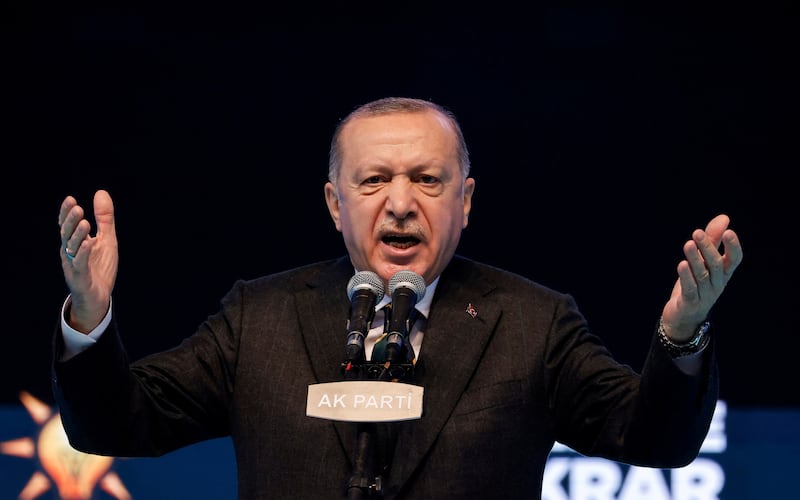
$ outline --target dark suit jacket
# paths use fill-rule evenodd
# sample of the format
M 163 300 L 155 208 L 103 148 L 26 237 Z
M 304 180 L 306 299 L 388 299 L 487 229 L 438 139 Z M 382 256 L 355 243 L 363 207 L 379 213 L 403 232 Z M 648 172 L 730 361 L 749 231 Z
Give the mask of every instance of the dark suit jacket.
M 658 343 L 653 341 L 641 376 L 613 360 L 598 338 L 590 333 L 572 298 L 510 273 L 456 256 L 442 275 L 432 305 L 414 382 L 425 389 L 422 419 L 395 423 L 398 435 L 391 473 L 384 482 L 387 499 L 539 498 L 545 461 L 556 439 L 581 453 L 638 465 L 669 467 L 686 465 L 696 457 L 709 426 L 717 396 L 716 368 L 712 345 L 705 351 L 703 373 L 695 378 L 682 374 Z M 231 435 L 237 460 L 240 499 L 280 498 L 324 499 L 344 498 L 355 447 L 355 424 L 305 416 L 308 384 L 342 380 L 345 328 L 349 305 L 345 288 L 354 271 L 346 257 L 236 284 L 222 301 L 222 307 L 178 347 L 128 364 L 115 321 L 95 346 L 65 363 L 54 362 L 54 391 L 72 446 L 87 452 L 117 456 L 157 456 L 200 440 Z M 474 317 L 465 311 L 470 303 L 478 313 Z M 60 331 L 56 336 L 56 356 L 60 348 Z

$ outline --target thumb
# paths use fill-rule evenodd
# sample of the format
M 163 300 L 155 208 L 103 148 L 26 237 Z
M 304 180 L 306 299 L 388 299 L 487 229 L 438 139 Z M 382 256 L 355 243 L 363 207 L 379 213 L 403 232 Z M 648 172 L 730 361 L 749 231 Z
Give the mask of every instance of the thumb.
M 94 215 L 97 228 L 97 234 L 100 235 L 106 233 L 110 236 L 115 236 L 114 213 L 114 206 L 110 194 L 104 190 L 98 190 L 95 194 L 93 202 L 94 208 Z

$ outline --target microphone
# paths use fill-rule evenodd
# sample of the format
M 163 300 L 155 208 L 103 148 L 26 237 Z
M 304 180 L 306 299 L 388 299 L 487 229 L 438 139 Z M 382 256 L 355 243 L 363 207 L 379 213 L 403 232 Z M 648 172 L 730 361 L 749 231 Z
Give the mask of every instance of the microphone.
M 389 282 L 389 290 L 392 297 L 391 316 L 388 323 L 385 354 L 386 354 L 385 362 L 392 363 L 406 360 L 400 357 L 406 348 L 410 331 L 410 316 L 417 302 L 424 297 L 426 289 L 425 281 L 421 276 L 409 270 L 402 270 L 393 275 Z
M 350 280 L 347 287 L 347 293 L 351 303 L 347 327 L 347 334 L 345 351 L 346 363 L 360 361 L 364 358 L 363 349 L 364 342 L 375 316 L 375 306 L 385 295 L 383 281 L 376 273 L 370 271 L 359 271 Z

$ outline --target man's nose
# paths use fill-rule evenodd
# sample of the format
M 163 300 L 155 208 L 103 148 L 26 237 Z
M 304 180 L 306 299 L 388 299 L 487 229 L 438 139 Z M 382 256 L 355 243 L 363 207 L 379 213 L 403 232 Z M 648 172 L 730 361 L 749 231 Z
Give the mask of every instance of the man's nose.
M 404 219 L 416 213 L 417 208 L 416 203 L 416 194 L 414 189 L 414 185 L 410 180 L 403 178 L 396 178 L 389 184 L 386 205 L 386 209 L 395 217 L 399 219 Z

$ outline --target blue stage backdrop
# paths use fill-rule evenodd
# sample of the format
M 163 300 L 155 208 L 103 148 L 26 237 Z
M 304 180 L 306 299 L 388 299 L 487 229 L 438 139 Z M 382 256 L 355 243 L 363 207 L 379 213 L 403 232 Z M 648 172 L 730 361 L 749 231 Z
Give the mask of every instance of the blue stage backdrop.
M 545 474 L 543 500 L 710 500 L 717 499 L 738 500 L 795 498 L 797 486 L 796 468 L 800 451 L 800 409 L 731 409 L 722 401 L 718 404 L 712 426 L 698 458 L 686 467 L 670 470 L 631 467 L 607 460 L 584 457 L 561 445 L 554 447 Z M 0 499 L 58 499 L 67 498 L 93 500 L 118 499 L 236 499 L 236 478 L 235 459 L 229 439 L 218 439 L 198 444 L 158 458 L 106 458 L 76 452 L 67 443 L 57 410 L 23 392 L 19 404 L 0 407 Z

